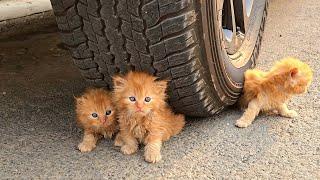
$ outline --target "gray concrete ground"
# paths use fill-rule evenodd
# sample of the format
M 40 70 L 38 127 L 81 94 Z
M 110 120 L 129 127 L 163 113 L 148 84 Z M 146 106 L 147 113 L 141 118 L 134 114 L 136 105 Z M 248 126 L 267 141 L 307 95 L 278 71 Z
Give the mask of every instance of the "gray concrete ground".
M 217 178 L 238 179 L 242 178 L 263 179 L 269 178 L 282 179 L 320 179 L 320 96 L 319 92 L 320 52 L 319 40 L 320 36 L 320 2 L 316 0 L 275 0 L 271 2 L 258 67 L 265 69 L 269 68 L 274 60 L 290 55 L 303 59 L 313 67 L 315 76 L 312 86 L 307 94 L 293 99 L 289 106 L 299 112 L 300 116 L 296 120 L 273 116 L 260 116 L 253 125 L 245 129 L 238 129 L 233 124 L 236 119 L 240 117 L 241 113 L 238 109 L 227 110 L 212 118 L 189 120 L 187 126 L 181 134 L 166 142 L 162 150 L 163 161 L 157 164 L 149 164 L 144 161 L 142 150 L 132 156 L 124 156 L 113 146 L 111 141 L 101 141 L 96 150 L 87 154 L 82 154 L 74 148 L 81 139 L 81 131 L 75 126 L 73 96 L 81 93 L 86 86 L 75 67 L 71 63 L 70 55 L 61 47 L 58 33 L 38 34 L 0 43 L 0 179 L 11 178 L 70 178 L 79 179 L 92 178 L 96 179 L 109 178 L 172 178 L 176 179 L 195 178 Z

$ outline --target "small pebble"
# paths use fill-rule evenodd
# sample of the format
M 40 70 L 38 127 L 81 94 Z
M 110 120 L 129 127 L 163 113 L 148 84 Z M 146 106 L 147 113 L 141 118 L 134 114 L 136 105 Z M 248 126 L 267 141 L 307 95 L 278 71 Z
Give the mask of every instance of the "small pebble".
M 6 92 L 2 92 L 3 95 L 6 95 Z

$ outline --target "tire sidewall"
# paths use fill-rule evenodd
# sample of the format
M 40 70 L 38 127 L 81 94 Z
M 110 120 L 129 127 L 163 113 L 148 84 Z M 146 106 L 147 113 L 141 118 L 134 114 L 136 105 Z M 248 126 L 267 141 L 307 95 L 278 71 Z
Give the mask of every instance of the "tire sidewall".
M 255 1 L 254 2 L 251 13 L 252 13 L 248 23 L 249 25 L 249 29 L 245 36 L 243 43 L 237 52 L 233 56 L 228 55 L 223 42 L 224 35 L 222 31 L 222 14 L 223 2 L 207 0 L 200 4 L 201 9 L 203 40 L 203 44 L 207 62 L 213 84 L 215 89 L 218 93 L 220 99 L 224 104 L 229 105 L 234 104 L 237 100 L 241 93 L 244 79 L 243 75 L 245 71 L 255 65 L 260 45 L 264 25 L 264 21 L 267 5 L 267 0 Z M 241 62 L 242 60 L 241 66 L 237 66 L 236 62 Z
M 246 70 L 254 66 L 255 64 L 256 57 L 251 57 L 255 55 L 254 51 L 259 42 L 258 43 L 258 38 L 263 17 L 263 15 L 266 3 L 266 0 L 259 1 L 254 1 L 252 9 L 252 16 L 249 21 L 249 31 L 246 33 L 244 41 L 242 45 L 236 55 L 232 57 L 229 56 L 223 45 L 223 37 L 224 35 L 222 31 L 222 13 L 219 13 L 219 9 L 222 9 L 222 7 L 218 7 L 217 1 L 215 1 L 216 12 L 218 15 L 215 28 L 215 33 L 218 40 L 216 41 L 217 43 L 219 60 L 222 67 L 223 73 L 229 82 L 231 86 L 237 86 L 241 88 L 243 83 L 243 75 Z M 230 61 L 234 61 L 238 62 L 242 61 L 247 62 L 240 66 L 236 66 Z

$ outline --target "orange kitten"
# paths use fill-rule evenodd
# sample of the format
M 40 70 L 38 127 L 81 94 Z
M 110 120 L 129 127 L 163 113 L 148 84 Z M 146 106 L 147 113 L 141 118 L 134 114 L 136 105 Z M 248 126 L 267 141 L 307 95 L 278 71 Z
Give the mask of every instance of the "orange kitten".
M 76 98 L 76 107 L 77 121 L 80 127 L 84 129 L 84 134 L 82 142 L 77 146 L 81 152 L 89 152 L 93 150 L 96 146 L 97 140 L 103 136 L 106 138 L 111 138 L 114 133 L 116 132 L 117 128 L 117 123 L 115 115 L 115 109 L 113 106 L 111 99 L 111 94 L 105 90 L 101 88 L 102 89 L 90 89 L 85 92 L 81 97 Z
M 167 81 L 157 81 L 155 77 L 142 72 L 130 72 L 124 77 L 118 76 L 114 77 L 114 92 L 116 105 L 119 112 L 119 120 L 120 132 L 115 141 L 115 146 L 121 146 L 121 151 L 125 154 L 132 154 L 137 151 L 139 143 L 145 143 L 145 151 L 144 155 L 146 161 L 154 163 L 160 161 L 161 157 L 160 151 L 162 144 L 162 142 L 167 140 L 172 136 L 178 134 L 182 129 L 185 123 L 183 114 L 177 115 L 173 113 L 165 101 L 166 97 L 166 93 Z
M 241 127 L 246 127 L 250 125 L 254 120 L 260 111 L 267 112 L 274 112 L 282 116 L 292 118 L 298 115 L 294 110 L 289 110 L 287 107 L 286 102 L 294 95 L 305 93 L 311 82 L 312 78 L 312 71 L 308 65 L 304 63 L 297 59 L 291 58 L 287 58 L 281 60 L 275 64 L 273 68 L 268 72 L 264 72 L 256 69 L 250 70 L 245 71 L 245 80 L 243 92 L 243 95 L 240 99 L 240 104 L 243 108 L 247 108 L 244 113 L 242 117 L 236 121 L 236 126 Z

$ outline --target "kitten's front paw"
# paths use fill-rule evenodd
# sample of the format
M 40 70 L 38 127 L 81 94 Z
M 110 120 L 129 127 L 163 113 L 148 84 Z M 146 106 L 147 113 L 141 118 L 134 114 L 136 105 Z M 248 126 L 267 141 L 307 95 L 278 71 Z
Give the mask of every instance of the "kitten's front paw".
M 82 152 L 89 152 L 93 150 L 96 146 L 97 145 L 91 144 L 81 143 L 78 145 L 78 149 Z
M 298 113 L 297 112 L 293 110 L 290 110 L 286 112 L 281 114 L 282 116 L 290 118 L 294 118 L 298 116 Z
M 159 162 L 162 158 L 161 153 L 159 152 L 149 151 L 145 151 L 144 157 L 145 155 L 145 161 L 152 163 L 154 163 Z
M 251 123 L 243 120 L 241 119 L 240 119 L 236 121 L 235 125 L 240 128 L 244 128 L 248 127 Z
M 137 146 L 123 145 L 121 148 L 121 152 L 126 155 L 129 155 L 135 153 L 137 150 Z
M 108 132 L 106 133 L 102 136 L 106 139 L 111 139 L 113 134 L 112 132 Z
M 114 146 L 118 147 L 122 147 L 124 144 L 124 143 L 119 135 L 117 135 L 114 141 Z

